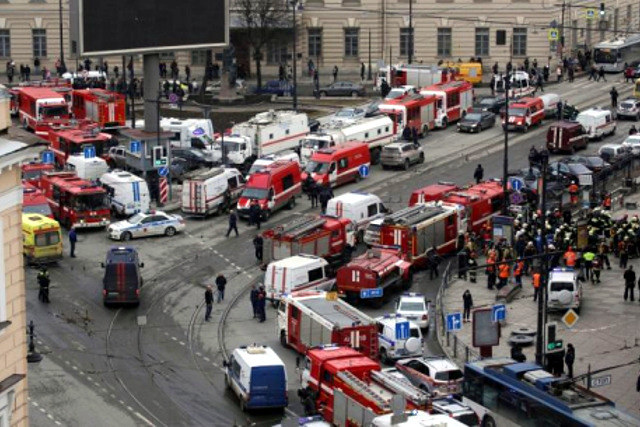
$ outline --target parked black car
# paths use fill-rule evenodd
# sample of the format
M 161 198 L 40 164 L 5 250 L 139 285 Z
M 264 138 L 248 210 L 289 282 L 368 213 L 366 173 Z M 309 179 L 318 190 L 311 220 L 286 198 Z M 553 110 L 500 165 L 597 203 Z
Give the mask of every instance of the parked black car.
M 212 167 L 214 164 L 213 158 L 211 154 L 207 152 L 198 149 L 192 148 L 179 148 L 175 147 L 177 148 L 172 148 L 171 153 L 172 157 L 179 157 L 185 160 L 187 170 L 190 171 L 202 167 Z
M 472 108 L 477 109 L 484 111 L 489 111 L 495 114 L 500 114 L 501 109 L 506 105 L 506 100 L 504 96 L 487 96 L 479 98 L 474 104 Z
M 611 165 L 599 156 L 588 156 L 575 155 L 568 157 L 564 158 L 560 161 L 564 163 L 582 164 L 594 172 L 598 172 L 606 168 L 609 168 Z
M 481 132 L 482 130 L 495 126 L 496 115 L 489 111 L 473 111 L 466 114 L 457 124 L 457 130 L 461 132 Z
M 331 84 L 327 86 L 320 87 L 317 93 L 321 96 L 353 96 L 351 97 L 364 96 L 365 94 L 365 88 L 360 84 L 349 82 L 343 81 L 339 81 Z
M 549 170 L 554 174 L 559 174 L 573 181 L 578 182 L 580 175 L 591 175 L 593 172 L 588 168 L 584 165 L 577 163 L 570 163 L 554 162 L 549 164 Z

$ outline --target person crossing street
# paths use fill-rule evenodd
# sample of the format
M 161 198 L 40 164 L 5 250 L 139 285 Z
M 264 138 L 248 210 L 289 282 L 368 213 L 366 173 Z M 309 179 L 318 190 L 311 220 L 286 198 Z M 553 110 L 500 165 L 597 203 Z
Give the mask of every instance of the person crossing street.
M 263 237 L 259 234 L 258 234 L 253 238 L 253 243 L 255 251 L 255 256 L 257 260 L 261 263 L 263 259 L 263 248 L 264 242 Z
M 50 303 L 49 296 L 49 292 L 50 280 L 48 271 L 46 267 L 42 267 L 39 272 L 37 276 L 37 280 L 39 285 L 39 290 L 38 299 L 45 303 Z
M 75 249 L 77 241 L 77 235 L 75 227 L 76 226 L 72 226 L 69 232 L 68 237 L 70 245 L 70 255 L 71 259 L 76 257 L 75 253 Z
M 623 276 L 625 282 L 624 301 L 626 301 L 630 296 L 630 301 L 634 301 L 634 290 L 636 278 L 636 274 L 633 270 L 633 266 L 629 266 L 625 272 Z
M 236 237 L 240 236 L 239 235 L 237 227 L 237 215 L 235 211 L 236 210 L 231 210 L 228 220 L 228 229 L 226 235 L 228 238 L 232 230 L 235 231 Z
M 221 273 L 216 277 L 215 284 L 216 282 L 217 292 L 217 302 L 220 303 L 224 300 L 225 288 L 226 288 L 227 280 L 224 275 Z
M 211 315 L 213 303 L 213 297 L 212 286 L 208 285 L 205 291 L 205 302 L 206 308 L 205 317 L 205 321 L 209 322 Z

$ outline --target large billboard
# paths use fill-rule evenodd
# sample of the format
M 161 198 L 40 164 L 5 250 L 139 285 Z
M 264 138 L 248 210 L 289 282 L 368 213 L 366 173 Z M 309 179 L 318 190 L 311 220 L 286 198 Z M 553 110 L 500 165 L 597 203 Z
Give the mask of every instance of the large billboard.
M 227 45 L 229 41 L 229 0 L 109 0 L 105 1 L 79 0 L 78 11 L 78 42 L 80 56 L 100 56 L 201 49 Z

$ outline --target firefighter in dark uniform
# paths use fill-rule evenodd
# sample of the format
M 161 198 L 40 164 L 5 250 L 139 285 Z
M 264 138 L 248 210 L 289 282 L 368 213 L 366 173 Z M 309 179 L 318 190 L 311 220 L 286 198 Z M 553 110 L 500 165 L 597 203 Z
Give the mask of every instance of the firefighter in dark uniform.
M 37 276 L 37 280 L 39 285 L 39 292 L 38 297 L 42 302 L 46 303 L 50 303 L 49 296 L 49 289 L 50 281 L 49 274 L 46 267 L 42 267 L 40 271 Z
M 476 271 L 478 264 L 476 260 L 476 254 L 474 250 L 473 252 L 471 252 L 468 258 L 468 262 L 469 279 L 471 283 L 476 283 L 477 277 L 477 271 Z

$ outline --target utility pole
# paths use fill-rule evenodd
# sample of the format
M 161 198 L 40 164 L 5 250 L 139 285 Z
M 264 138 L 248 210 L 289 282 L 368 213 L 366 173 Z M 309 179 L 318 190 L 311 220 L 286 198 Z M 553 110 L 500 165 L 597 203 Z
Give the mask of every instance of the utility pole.
M 546 242 L 546 237 L 544 234 L 546 218 L 546 185 L 548 169 L 549 155 L 547 150 L 543 149 L 540 153 L 542 163 L 541 180 L 542 187 L 541 192 L 541 202 L 540 209 L 542 214 L 540 219 L 544 245 L 542 262 L 540 272 L 541 277 L 538 293 L 537 321 L 536 350 L 535 356 L 537 365 L 544 366 L 544 337 L 546 321 L 546 304 L 548 273 L 547 269 L 548 263 L 548 246 Z
M 368 67 L 367 80 L 370 81 L 372 80 L 372 69 L 371 48 L 371 30 L 369 27 L 368 36 L 369 45 L 368 48 Z
M 293 68 L 292 66 L 293 74 L 293 107 L 294 111 L 297 111 L 297 55 L 297 31 L 296 10 L 298 6 L 298 0 L 292 0 L 293 18 L 293 59 Z
M 64 57 L 64 43 L 63 20 L 63 9 L 62 0 L 59 0 L 59 25 L 60 47 L 60 61 L 62 72 L 64 74 L 67 70 L 66 65 Z
M 412 64 L 413 55 L 413 51 L 414 41 L 413 32 L 412 17 L 413 7 L 412 9 L 413 0 L 409 0 L 409 31 L 408 54 L 408 64 Z
M 508 211 L 508 206 L 509 202 L 507 194 L 508 194 L 508 155 L 508 149 L 509 117 L 509 95 L 511 70 L 507 69 L 506 71 L 506 75 L 503 79 L 503 84 L 505 91 L 505 112 L 503 129 L 504 135 L 504 140 L 503 173 L 503 192 L 505 195 L 503 206 L 503 214 L 506 215 Z
M 561 60 L 562 60 L 564 52 L 565 38 L 564 34 L 565 28 L 565 9 L 566 5 L 565 0 L 563 0 L 562 7 L 561 18 L 560 37 L 559 58 Z

